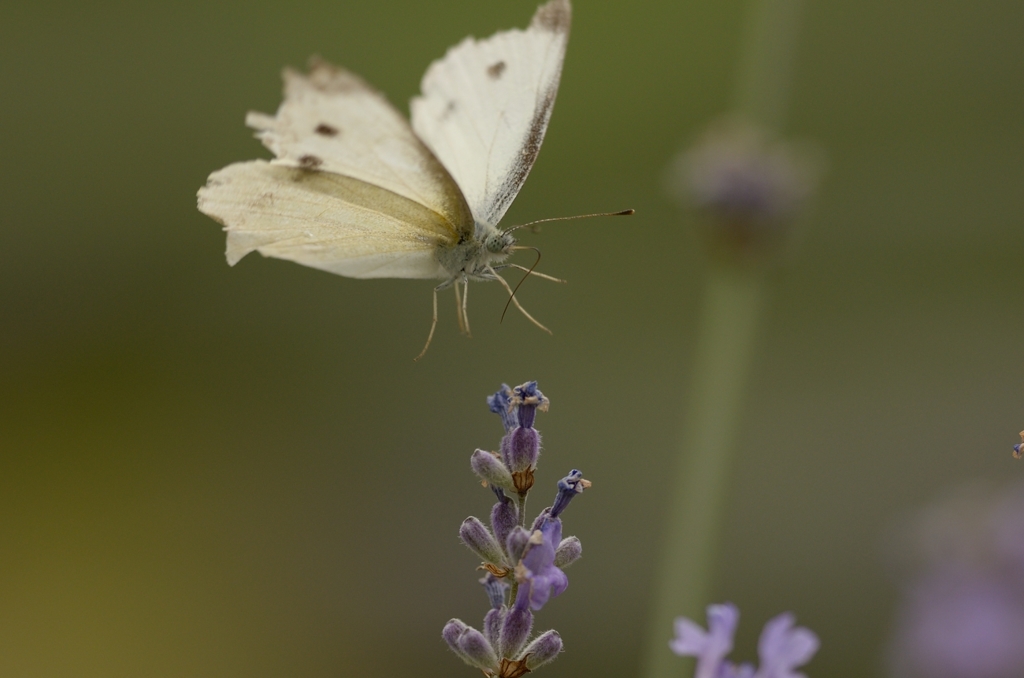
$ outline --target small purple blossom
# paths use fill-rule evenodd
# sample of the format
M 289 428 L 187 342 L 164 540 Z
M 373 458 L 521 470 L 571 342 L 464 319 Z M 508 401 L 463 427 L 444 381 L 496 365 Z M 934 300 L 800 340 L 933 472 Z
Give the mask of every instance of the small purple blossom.
M 1021 459 L 1024 454 L 1024 435 L 1024 431 L 1021 431 L 1019 435 L 1020 435 L 1021 439 L 1021 443 L 1015 444 L 1013 447 L 1013 456 L 1017 459 Z
M 575 496 L 591 486 L 591 483 L 583 478 L 582 472 L 574 468 L 567 476 L 557 482 L 558 493 L 550 511 L 551 518 L 556 518 L 564 511 Z
M 533 610 L 540 610 L 551 596 L 560 595 L 568 587 L 568 579 L 564 572 L 554 564 L 556 551 L 561 541 L 562 528 L 561 521 L 557 518 L 548 518 L 543 522 L 541 527 L 532 534 L 521 561 L 517 566 L 515 572 L 521 597 L 526 590 L 529 604 Z M 518 597 L 515 605 L 526 604 L 526 598 L 521 602 Z
M 510 431 L 518 425 L 518 420 L 515 414 L 512 402 L 512 389 L 506 384 L 502 384 L 500 389 L 495 393 L 487 397 L 487 403 L 490 411 L 497 414 L 501 417 L 506 433 Z
M 793 627 L 795 620 L 792 614 L 786 613 L 777 616 L 766 624 L 760 638 L 758 648 L 760 666 L 756 668 L 749 664 L 736 665 L 725 660 L 733 646 L 733 639 L 740 613 L 734 604 L 726 603 L 707 607 L 708 627 L 707 631 L 691 620 L 681 616 L 675 620 L 676 637 L 669 643 L 670 649 L 679 656 L 692 656 L 697 658 L 695 678 L 804 678 L 795 669 L 807 663 L 817 651 L 819 644 L 817 636 L 805 627 Z

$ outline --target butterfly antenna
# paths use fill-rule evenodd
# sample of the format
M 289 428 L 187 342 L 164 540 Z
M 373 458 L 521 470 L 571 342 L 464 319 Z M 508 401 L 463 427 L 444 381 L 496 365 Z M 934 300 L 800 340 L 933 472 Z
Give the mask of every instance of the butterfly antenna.
M 503 232 L 507 233 L 521 228 L 534 226 L 538 224 L 556 221 L 572 220 L 596 217 L 615 216 L 626 216 L 635 214 L 635 210 L 631 209 L 621 211 L 613 212 L 588 214 L 563 217 L 546 218 L 510 227 Z
M 534 247 L 522 247 L 522 249 L 530 249 L 536 251 L 537 257 L 533 265 L 529 268 L 524 276 L 512 291 L 508 301 L 507 301 L 500 319 L 498 323 L 502 322 L 507 310 L 520 286 L 533 271 L 539 263 L 541 256 L 540 250 Z

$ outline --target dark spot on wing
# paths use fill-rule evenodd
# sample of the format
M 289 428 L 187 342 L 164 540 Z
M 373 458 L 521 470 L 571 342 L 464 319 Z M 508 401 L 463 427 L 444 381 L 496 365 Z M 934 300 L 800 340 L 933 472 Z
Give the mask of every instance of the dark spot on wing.
M 453 100 L 449 100 L 445 108 L 440 117 L 440 120 L 443 121 L 447 120 L 457 108 L 457 103 Z
M 323 160 L 316 156 L 307 154 L 300 157 L 299 162 L 301 168 L 309 170 L 315 170 L 323 164 Z
M 315 128 L 315 132 L 320 135 L 327 137 L 333 137 L 337 136 L 340 132 L 340 130 L 326 123 L 321 123 Z
M 506 63 L 503 61 L 498 61 L 486 68 L 488 76 L 495 80 L 499 79 L 505 70 L 506 68 Z

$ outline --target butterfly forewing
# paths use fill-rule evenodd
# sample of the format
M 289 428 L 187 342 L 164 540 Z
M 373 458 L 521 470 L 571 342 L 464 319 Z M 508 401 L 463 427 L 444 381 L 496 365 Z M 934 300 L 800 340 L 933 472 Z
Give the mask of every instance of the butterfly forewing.
M 378 92 L 353 73 L 315 58 L 307 75 L 287 68 L 284 73 L 284 99 L 275 116 L 250 112 L 246 123 L 258 131 L 258 136 L 276 155 L 275 164 L 342 174 L 383 188 L 432 209 L 448 221 L 454 236 L 471 233 L 472 215 L 458 187 L 443 166 L 415 135 L 406 119 Z
M 521 188 L 535 160 L 546 130 L 557 92 L 569 31 L 571 12 L 568 0 L 552 0 L 539 8 L 527 29 L 500 32 L 484 40 L 466 39 L 429 67 L 421 84 L 422 93 L 411 104 L 413 129 L 440 160 L 458 184 L 477 221 L 494 226 L 498 223 Z

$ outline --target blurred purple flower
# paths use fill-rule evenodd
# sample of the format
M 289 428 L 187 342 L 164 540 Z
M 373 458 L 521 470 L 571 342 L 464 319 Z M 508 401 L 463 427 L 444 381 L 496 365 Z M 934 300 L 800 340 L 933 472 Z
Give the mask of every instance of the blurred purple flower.
M 1024 675 L 1024 486 L 997 493 L 988 488 L 976 488 L 926 510 L 911 526 L 911 539 L 901 538 L 900 543 L 914 543 L 920 562 L 905 585 L 891 644 L 890 659 L 892 674 L 901 678 L 1019 678 Z
M 795 669 L 807 663 L 817 651 L 819 644 L 817 636 L 808 629 L 801 627 L 794 628 L 795 619 L 791 613 L 780 614 L 765 625 L 758 646 L 760 668 L 747 664 L 736 665 L 724 659 L 733 648 L 733 638 L 740 613 L 734 604 L 710 605 L 707 610 L 708 631 L 685 617 L 675 619 L 676 636 L 668 645 L 676 655 L 697 657 L 695 678 L 804 678 Z
M 667 178 L 667 190 L 683 207 L 694 210 L 709 219 L 708 232 L 715 244 L 724 245 L 737 252 L 764 250 L 775 245 L 817 187 L 823 164 L 820 151 L 810 145 L 777 140 L 761 128 L 735 118 L 725 118 L 712 124 L 694 145 L 677 156 L 670 166 Z

